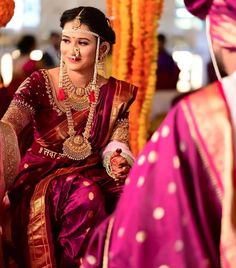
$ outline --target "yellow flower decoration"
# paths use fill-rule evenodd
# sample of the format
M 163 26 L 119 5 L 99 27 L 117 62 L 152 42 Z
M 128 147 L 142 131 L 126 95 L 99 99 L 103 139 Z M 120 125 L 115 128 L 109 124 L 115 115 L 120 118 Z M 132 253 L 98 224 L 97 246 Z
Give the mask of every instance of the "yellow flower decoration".
M 107 14 L 114 19 L 113 23 L 113 27 L 116 33 L 117 41 L 113 49 L 112 60 L 112 75 L 119 79 L 127 81 L 139 87 L 135 102 L 131 107 L 129 120 L 130 140 L 131 149 L 134 155 L 137 155 L 146 143 L 149 125 L 149 116 L 151 108 L 152 100 L 155 90 L 157 59 L 157 28 L 161 15 L 164 0 L 129 0 L 125 1 L 117 0 L 107 0 Z

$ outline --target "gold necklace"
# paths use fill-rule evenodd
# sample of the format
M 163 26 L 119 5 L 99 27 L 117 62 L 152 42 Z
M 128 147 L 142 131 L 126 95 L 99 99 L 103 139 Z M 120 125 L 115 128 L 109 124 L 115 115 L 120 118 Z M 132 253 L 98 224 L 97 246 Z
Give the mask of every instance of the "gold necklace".
M 64 101 L 66 110 L 66 114 L 68 123 L 68 130 L 69 138 L 67 138 L 63 144 L 63 152 L 67 157 L 72 159 L 75 160 L 80 160 L 84 159 L 90 155 L 91 155 L 92 151 L 92 147 L 88 139 L 90 135 L 90 132 L 97 103 L 100 89 L 98 87 L 96 82 L 91 84 L 90 95 L 89 94 L 90 102 L 90 107 L 86 125 L 84 131 L 81 135 L 76 135 L 76 132 L 74 128 L 74 123 L 71 110 L 71 104 L 69 103 L 67 97 Z
M 63 89 L 64 89 L 67 96 L 67 100 L 72 108 L 75 110 L 79 111 L 87 109 L 89 106 L 89 97 L 91 85 L 91 81 L 86 87 L 77 87 L 73 84 L 68 75 L 68 74 L 64 68 L 62 78 L 63 76 L 62 83 Z

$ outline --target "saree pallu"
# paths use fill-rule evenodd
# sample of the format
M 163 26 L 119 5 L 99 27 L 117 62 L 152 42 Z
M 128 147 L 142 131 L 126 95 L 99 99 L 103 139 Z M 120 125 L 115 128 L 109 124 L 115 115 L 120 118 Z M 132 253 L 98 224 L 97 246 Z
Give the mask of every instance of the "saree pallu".
M 207 268 L 231 267 L 236 267 L 235 256 L 235 200 L 235 193 L 233 164 L 232 127 L 228 109 L 220 83 L 216 83 L 191 94 L 180 101 L 171 111 L 140 154 L 133 166 L 120 200 L 112 217 L 103 222 L 91 239 L 83 263 L 83 268 L 93 268 L 97 267 L 110 268 L 124 267 L 129 268 Z
M 125 82 L 117 80 L 113 77 L 109 78 L 108 83 L 101 87 L 89 140 L 92 146 L 93 153 L 84 160 L 76 161 L 68 158 L 62 154 L 62 145 L 67 136 L 68 127 L 66 117 L 56 98 L 49 74 L 44 69 L 32 74 L 22 85 L 14 97 L 13 103 L 32 111 L 34 138 L 32 145 L 27 150 L 20 164 L 20 171 L 8 193 L 11 205 L 4 217 L 4 252 L 6 267 L 14 267 L 25 268 L 32 267 L 36 268 L 43 267 L 79 267 L 80 259 L 83 255 L 89 239 L 95 226 L 113 211 L 122 189 L 122 183 L 115 182 L 106 172 L 101 159 L 100 150 L 107 145 L 117 123 L 121 119 L 127 118 L 130 106 L 134 99 L 137 88 Z M 86 124 L 89 109 L 81 111 L 73 111 L 73 117 L 77 134 L 81 134 Z

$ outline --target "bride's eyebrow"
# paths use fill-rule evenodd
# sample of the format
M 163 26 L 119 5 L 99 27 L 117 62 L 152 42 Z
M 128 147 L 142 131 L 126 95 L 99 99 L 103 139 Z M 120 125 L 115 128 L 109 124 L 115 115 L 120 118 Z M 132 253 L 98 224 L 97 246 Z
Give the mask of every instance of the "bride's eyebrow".
M 70 36 L 66 35 L 64 35 L 63 33 L 62 38 L 75 38 L 81 40 L 85 40 L 89 41 L 92 40 L 86 37 Z

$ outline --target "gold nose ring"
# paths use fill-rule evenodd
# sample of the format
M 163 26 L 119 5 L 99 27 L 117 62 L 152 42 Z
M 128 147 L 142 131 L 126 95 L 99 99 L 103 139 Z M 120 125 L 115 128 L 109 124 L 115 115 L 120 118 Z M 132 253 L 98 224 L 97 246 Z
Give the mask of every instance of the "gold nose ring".
M 74 52 L 76 57 L 80 57 L 81 56 L 80 52 L 80 48 L 78 47 L 74 47 Z

